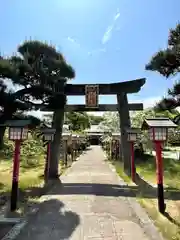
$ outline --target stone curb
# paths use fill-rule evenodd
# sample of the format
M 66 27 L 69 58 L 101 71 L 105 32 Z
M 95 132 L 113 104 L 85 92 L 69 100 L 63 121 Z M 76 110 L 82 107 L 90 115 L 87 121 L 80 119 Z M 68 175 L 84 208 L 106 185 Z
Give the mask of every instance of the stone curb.
M 163 236 L 162 235 L 158 230 L 156 226 L 154 224 L 152 219 L 150 219 L 150 218 L 143 207 L 141 207 L 139 203 L 138 203 L 136 199 L 133 199 L 129 197 L 127 197 L 128 203 L 129 201 L 130 206 L 134 212 L 138 219 L 140 225 L 151 240 L 164 240 Z M 132 185 L 126 183 L 117 173 L 115 167 L 108 161 L 109 166 L 112 171 L 115 172 L 117 176 L 120 181 L 120 183 L 123 183 L 125 187 L 126 186 L 136 186 L 136 184 L 134 183 L 130 184 Z M 107 160 L 107 157 L 105 153 L 104 155 Z

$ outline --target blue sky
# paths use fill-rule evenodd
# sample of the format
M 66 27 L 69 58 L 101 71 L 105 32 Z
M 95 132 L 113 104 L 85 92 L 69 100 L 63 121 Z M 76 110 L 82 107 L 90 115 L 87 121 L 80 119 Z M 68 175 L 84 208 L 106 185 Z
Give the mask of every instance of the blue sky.
M 54 45 L 62 52 L 69 63 L 73 66 L 76 71 L 76 77 L 71 83 L 107 83 L 131 80 L 138 78 L 146 77 L 147 81 L 141 92 L 129 96 L 129 102 L 138 102 L 143 101 L 146 106 L 151 104 L 165 94 L 168 87 L 172 86 L 174 80 L 171 79 L 167 80 L 156 73 L 145 71 L 145 65 L 154 53 L 160 49 L 166 47 L 169 28 L 174 28 L 179 19 L 180 0 L 174 0 L 171 1 L 165 0 L 81 0 L 7 0 L 1 1 L 0 14 L 0 27 L 1 31 L 0 44 L 0 50 L 2 54 L 9 55 L 16 51 L 17 45 L 25 40 L 32 39 L 46 41 Z M 100 96 L 100 103 L 116 103 L 116 98 L 111 96 L 107 97 Z M 84 97 L 74 97 L 69 99 L 69 103 L 84 103 Z

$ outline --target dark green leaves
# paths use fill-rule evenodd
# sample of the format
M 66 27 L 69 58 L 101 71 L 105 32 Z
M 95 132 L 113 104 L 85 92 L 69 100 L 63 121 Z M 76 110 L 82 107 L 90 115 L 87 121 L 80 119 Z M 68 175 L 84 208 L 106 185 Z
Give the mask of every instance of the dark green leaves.
M 1 96 L 0 106 L 5 107 L 5 102 L 11 102 L 13 105 L 13 101 L 19 100 L 27 106 L 29 107 L 29 110 L 39 108 L 45 104 L 48 104 L 55 109 L 63 105 L 66 101 L 66 97 L 64 97 L 64 88 L 66 84 L 67 80 L 71 79 L 75 77 L 75 71 L 70 65 L 66 63 L 65 59 L 61 53 L 57 51 L 55 47 L 43 42 L 37 41 L 26 41 L 17 48 L 18 52 L 14 55 L 8 58 L 9 59 L 0 58 L 0 78 L 2 78 L 5 84 L 6 79 L 10 79 L 13 84 L 18 84 L 22 89 L 18 90 L 11 94 L 4 93 Z M 1 91 L 5 91 L 5 86 L 4 88 L 1 83 Z M 41 103 L 36 104 L 35 100 L 41 101 Z
M 150 61 L 146 66 L 146 70 L 155 71 L 156 71 L 167 78 L 171 76 L 177 75 L 180 71 L 180 24 L 177 24 L 177 25 L 175 29 L 171 29 L 169 33 L 168 42 L 167 48 L 158 52 L 152 57 Z M 164 110 L 170 110 L 180 106 L 180 82 L 178 81 L 173 87 L 173 88 L 168 90 L 168 97 L 163 99 L 159 102 L 155 108 L 158 109 L 158 108 Z

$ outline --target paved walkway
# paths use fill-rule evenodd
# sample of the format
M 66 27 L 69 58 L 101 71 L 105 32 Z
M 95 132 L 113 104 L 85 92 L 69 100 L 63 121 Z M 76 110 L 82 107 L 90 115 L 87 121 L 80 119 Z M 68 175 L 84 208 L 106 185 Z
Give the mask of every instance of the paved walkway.
M 66 175 L 61 177 L 62 185 L 59 185 L 53 188 L 49 195 L 44 196 L 41 200 L 40 208 L 37 214 L 31 218 L 27 225 L 23 228 L 19 236 L 15 239 L 20 240 L 46 240 L 50 239 L 55 240 L 63 239 L 82 240 L 102 240 L 100 239 L 113 240 L 117 239 L 130 240 L 134 239 L 137 240 L 160 240 L 161 238 L 152 224 L 148 219 L 147 216 L 141 208 L 132 197 L 133 196 L 130 191 L 128 191 L 122 180 L 120 180 L 115 172 L 113 172 L 108 163 L 104 161 L 104 154 L 99 146 L 93 146 L 86 153 L 82 155 L 78 161 L 74 163 L 72 167 L 67 171 Z M 141 222 L 136 214 L 135 208 L 138 208 L 141 216 Z M 149 226 L 151 227 L 149 231 Z

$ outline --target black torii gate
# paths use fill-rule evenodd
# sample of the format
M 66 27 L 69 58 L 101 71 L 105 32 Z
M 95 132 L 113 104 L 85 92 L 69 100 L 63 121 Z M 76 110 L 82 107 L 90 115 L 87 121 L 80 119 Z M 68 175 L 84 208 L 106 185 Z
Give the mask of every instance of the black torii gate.
M 130 118 L 129 111 L 139 110 L 143 110 L 143 103 L 134 103 L 128 104 L 127 94 L 130 94 L 139 92 L 141 88 L 145 83 L 146 79 L 144 78 L 134 80 L 115 83 L 103 84 L 98 84 L 98 95 L 117 95 L 117 104 L 99 104 L 98 107 L 88 107 L 85 105 L 66 105 L 64 111 L 64 112 L 77 111 L 75 112 L 88 111 L 118 111 L 119 113 L 120 122 L 121 144 L 121 151 L 124 164 L 124 169 L 127 174 L 130 174 L 130 164 L 131 160 L 130 151 L 130 146 L 127 140 L 127 134 L 125 129 L 130 127 Z M 65 87 L 65 96 L 79 96 L 86 95 L 86 86 L 94 84 L 67 84 Z M 46 108 L 41 111 L 53 111 L 53 109 Z

